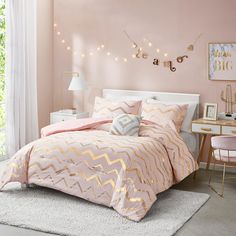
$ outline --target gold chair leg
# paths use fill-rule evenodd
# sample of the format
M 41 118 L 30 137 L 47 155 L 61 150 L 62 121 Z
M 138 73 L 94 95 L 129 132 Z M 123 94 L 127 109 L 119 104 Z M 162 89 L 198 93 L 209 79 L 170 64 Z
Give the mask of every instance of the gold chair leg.
M 224 165 L 222 175 L 222 180 L 221 193 L 220 193 L 211 185 L 211 181 L 213 174 L 211 175 L 210 173 L 209 182 L 208 184 L 211 189 L 221 197 L 223 197 L 224 193 L 224 185 L 226 170 L 226 165 L 224 162 Z M 213 173 L 215 173 L 215 169 L 216 159 L 214 162 Z
M 223 198 L 224 192 L 224 183 L 225 179 L 226 167 L 225 162 L 224 165 L 223 170 L 222 183 L 222 191 L 221 195 Z
M 212 175 L 210 171 L 210 173 L 208 185 L 211 187 L 211 182 L 212 176 L 215 172 L 216 159 L 214 159 L 214 164 L 212 173 Z

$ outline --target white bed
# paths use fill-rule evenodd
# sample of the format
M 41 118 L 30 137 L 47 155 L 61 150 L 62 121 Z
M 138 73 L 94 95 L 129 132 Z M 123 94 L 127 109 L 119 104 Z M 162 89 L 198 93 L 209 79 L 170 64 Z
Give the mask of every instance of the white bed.
M 175 184 L 181 181 L 197 170 L 198 166 L 188 151 L 186 145 L 179 139 L 179 135 L 171 128 L 167 129 L 156 126 L 142 126 L 140 133 L 140 137 L 120 135 L 112 135 L 104 130 L 97 129 L 97 125 L 106 123 L 111 127 L 111 120 L 102 116 L 101 120 L 91 119 L 64 122 L 57 125 L 49 126 L 45 127 L 42 131 L 43 138 L 35 141 L 25 146 L 16 153 L 9 161 L 3 174 L 0 179 L 0 191 L 7 184 L 11 182 L 19 182 L 23 184 L 33 184 L 61 191 L 74 196 L 99 204 L 114 208 L 120 215 L 134 221 L 139 221 L 144 218 L 148 211 L 157 199 L 156 195 L 168 189 Z M 104 96 L 114 98 L 122 93 L 131 99 L 133 93 L 137 99 L 148 97 L 154 95 L 161 101 L 170 101 L 174 102 L 178 101 L 186 103 L 196 101 L 195 95 L 130 91 L 104 90 Z M 126 110 L 119 104 L 114 108 L 113 104 L 106 101 L 105 106 L 101 102 L 102 110 L 106 110 L 106 103 L 109 103 L 107 110 L 111 113 L 117 110 Z M 133 103 L 126 102 L 127 107 L 136 107 Z M 141 102 L 135 102 L 140 108 Z M 138 114 L 139 110 L 137 108 L 134 113 Z M 191 125 L 191 118 L 189 122 Z
M 125 90 L 104 89 L 103 92 L 103 97 L 105 98 L 119 100 L 137 100 L 150 98 L 154 98 L 158 100 L 158 101 L 172 103 L 196 103 L 197 105 L 193 118 L 194 119 L 198 118 L 199 116 L 199 109 L 200 95 L 198 94 L 172 93 L 166 92 L 142 91 L 128 90 Z M 183 139 L 188 147 L 190 151 L 196 159 L 199 149 L 199 139 L 197 135 L 191 133 L 185 132 L 181 132 L 180 135 Z

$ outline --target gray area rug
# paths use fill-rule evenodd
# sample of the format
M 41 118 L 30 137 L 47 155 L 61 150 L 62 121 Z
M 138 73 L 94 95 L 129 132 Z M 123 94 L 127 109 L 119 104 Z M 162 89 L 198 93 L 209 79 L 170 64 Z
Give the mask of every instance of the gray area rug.
M 171 189 L 158 195 L 158 199 L 144 219 L 138 223 L 130 221 L 120 216 L 115 210 L 88 202 L 84 200 L 49 189 L 38 187 L 23 189 L 17 184 L 9 185 L 4 190 L 4 192 L 0 192 L 0 222 L 4 224 L 12 225 L 25 228 L 62 235 L 76 236 L 81 235 L 91 236 L 98 235 L 134 236 L 143 235 L 168 236 L 172 235 L 179 229 L 194 215 L 209 198 L 208 194 L 189 192 Z

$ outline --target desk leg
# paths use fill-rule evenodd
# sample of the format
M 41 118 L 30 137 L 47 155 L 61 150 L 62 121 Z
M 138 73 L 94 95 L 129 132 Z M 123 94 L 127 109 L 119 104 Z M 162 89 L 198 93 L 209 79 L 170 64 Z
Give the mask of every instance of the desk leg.
M 212 150 L 211 143 L 209 149 L 207 164 L 206 169 L 207 170 L 209 170 L 210 163 L 211 163 L 212 154 Z
M 200 146 L 199 153 L 197 161 L 198 165 L 199 165 L 202 158 L 203 150 L 205 143 L 207 134 L 201 134 L 201 141 Z M 196 175 L 197 171 L 195 171 L 194 176 L 194 180 L 196 177 Z

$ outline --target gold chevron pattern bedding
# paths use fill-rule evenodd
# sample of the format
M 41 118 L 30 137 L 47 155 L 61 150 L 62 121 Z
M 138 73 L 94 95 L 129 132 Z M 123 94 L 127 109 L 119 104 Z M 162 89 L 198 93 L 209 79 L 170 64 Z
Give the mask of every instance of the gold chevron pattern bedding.
M 180 181 L 191 173 L 197 169 L 197 165 L 184 143 L 178 134 L 170 128 L 164 128 L 154 125 L 149 125 L 141 124 L 139 137 L 110 135 L 107 131 L 90 129 L 82 130 L 79 124 L 78 131 L 68 132 L 62 132 L 42 138 L 29 144 L 17 152 L 10 160 L 0 179 L 0 190 L 8 183 L 16 181 L 29 184 L 34 184 L 51 188 L 100 204 L 112 207 L 121 215 L 133 221 L 140 221 L 147 213 L 157 198 L 157 194 L 167 189 L 175 183 Z
M 154 103 L 144 102 L 142 104 L 142 117 L 147 120 L 152 121 L 160 125 L 165 126 L 163 125 L 168 125 L 170 121 L 172 121 L 178 133 L 179 131 L 180 133 L 181 126 L 182 124 L 187 111 L 188 105 L 186 104 L 166 104 L 158 102 L 154 100 L 155 101 Z
M 141 103 L 143 102 L 139 101 L 113 101 L 105 98 L 97 97 L 96 96 L 95 101 L 93 115 L 94 118 L 113 118 L 120 114 L 130 114 L 137 115 L 140 113 Z

